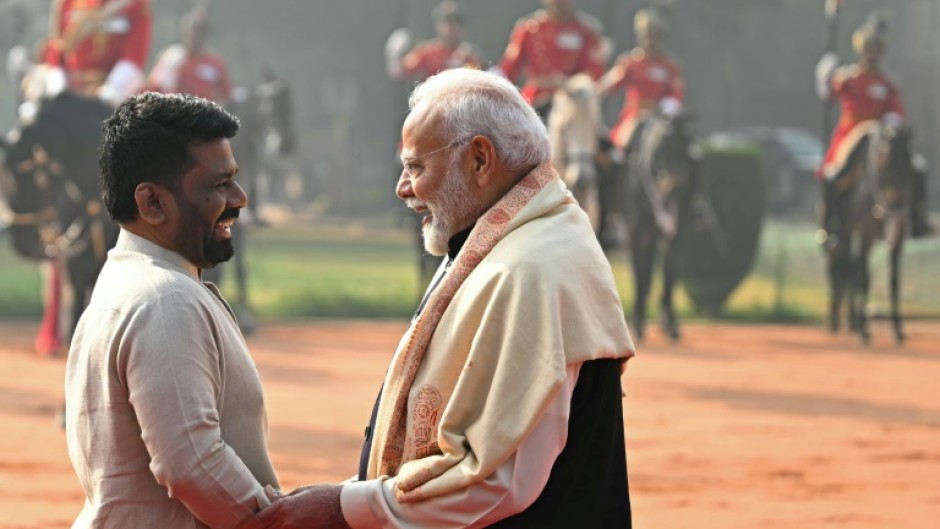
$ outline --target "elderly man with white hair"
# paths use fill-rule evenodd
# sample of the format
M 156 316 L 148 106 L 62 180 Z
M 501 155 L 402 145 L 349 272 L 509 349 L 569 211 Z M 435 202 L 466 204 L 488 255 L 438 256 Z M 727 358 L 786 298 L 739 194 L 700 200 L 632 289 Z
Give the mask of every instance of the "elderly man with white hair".
M 623 528 L 631 525 L 625 456 L 621 375 L 634 350 L 609 265 L 585 215 L 550 164 L 550 145 L 544 125 L 510 82 L 494 74 L 458 68 L 435 75 L 415 89 L 402 133 L 403 171 L 395 193 L 423 217 L 423 232 L 428 252 L 446 257 L 393 357 L 367 431 L 358 479 L 339 485 L 311 485 L 279 499 L 252 520 L 250 527 L 451 528 L 460 527 Z

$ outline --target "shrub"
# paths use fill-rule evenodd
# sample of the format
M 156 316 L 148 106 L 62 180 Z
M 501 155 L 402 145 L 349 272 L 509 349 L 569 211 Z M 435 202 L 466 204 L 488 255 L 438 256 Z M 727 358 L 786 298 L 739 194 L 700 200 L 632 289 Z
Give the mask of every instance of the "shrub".
M 686 235 L 681 248 L 679 262 L 679 276 L 697 311 L 710 315 L 717 315 L 721 313 L 728 298 L 750 272 L 758 249 L 761 231 L 766 209 L 766 179 L 759 151 L 749 146 L 718 147 L 705 146 L 703 163 L 703 189 L 714 214 L 712 218 L 706 210 L 703 222 L 698 222 Z

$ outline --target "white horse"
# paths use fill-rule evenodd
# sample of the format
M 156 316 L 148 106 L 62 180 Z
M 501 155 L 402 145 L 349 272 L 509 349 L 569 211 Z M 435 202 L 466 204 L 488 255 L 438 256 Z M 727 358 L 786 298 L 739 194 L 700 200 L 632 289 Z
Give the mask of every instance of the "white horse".
M 599 99 L 594 86 L 594 81 L 587 74 L 579 74 L 570 78 L 555 92 L 552 103 L 552 109 L 546 122 L 552 146 L 552 161 L 562 178 L 591 220 L 592 225 L 596 230 L 600 219 L 600 205 L 598 189 L 598 174 L 595 160 L 598 148 L 598 139 L 604 132 Z

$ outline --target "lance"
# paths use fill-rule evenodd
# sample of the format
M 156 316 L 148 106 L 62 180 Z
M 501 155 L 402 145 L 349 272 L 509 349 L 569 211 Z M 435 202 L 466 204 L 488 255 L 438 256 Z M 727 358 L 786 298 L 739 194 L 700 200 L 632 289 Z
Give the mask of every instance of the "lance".
M 827 33 L 826 42 L 826 53 L 837 53 L 838 45 L 838 22 L 840 9 L 842 0 L 826 0 L 825 5 L 826 29 Z M 833 103 L 831 97 L 824 101 L 822 131 L 821 137 L 825 142 L 825 139 L 830 137 L 832 126 L 832 111 Z

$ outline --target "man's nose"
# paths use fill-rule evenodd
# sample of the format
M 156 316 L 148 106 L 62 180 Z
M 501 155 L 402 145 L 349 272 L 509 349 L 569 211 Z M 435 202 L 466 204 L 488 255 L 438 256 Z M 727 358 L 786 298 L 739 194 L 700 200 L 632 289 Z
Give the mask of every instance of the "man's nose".
M 236 208 L 243 208 L 247 206 L 248 202 L 248 196 L 244 189 L 236 182 L 232 182 L 234 185 L 228 200 L 229 207 Z
M 400 177 L 395 190 L 397 197 L 403 200 L 414 196 L 410 177 L 405 169 L 403 169 L 400 175 Z

